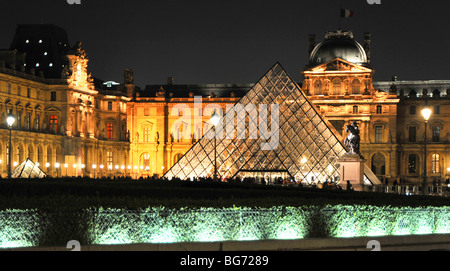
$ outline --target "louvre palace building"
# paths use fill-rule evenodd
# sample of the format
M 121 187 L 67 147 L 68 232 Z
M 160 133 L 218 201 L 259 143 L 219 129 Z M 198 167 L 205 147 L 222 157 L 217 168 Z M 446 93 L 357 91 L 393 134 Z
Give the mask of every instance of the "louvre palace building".
M 174 78 L 168 78 L 165 85 L 135 86 L 132 69 L 125 69 L 122 82 L 98 79 L 88 71 L 89 59 L 81 42 L 71 45 L 65 30 L 53 25 L 19 25 L 10 47 L 0 51 L 0 166 L 2 178 L 7 176 L 9 165 L 14 169 L 29 159 L 50 176 L 129 176 L 136 178 L 149 176 L 189 178 L 196 177 L 212 177 L 215 168 L 220 179 L 242 176 L 288 177 L 313 182 L 336 178 L 338 174 L 337 159 L 346 150 L 341 146 L 347 134 L 345 126 L 356 121 L 360 130 L 362 156 L 366 159 L 367 174 L 374 174 L 381 180 L 421 183 L 426 172 L 428 182 L 448 179 L 450 164 L 450 80 L 412 81 L 400 81 L 395 78 L 385 82 L 373 81 L 374 70 L 371 64 L 371 36 L 368 32 L 358 41 L 351 31 L 332 31 L 318 37 L 309 35 L 309 59 L 299 67 L 303 82 L 293 82 L 278 62 L 258 83 L 240 84 L 206 84 L 190 85 L 176 84 Z M 216 112 L 225 117 L 226 110 L 239 103 L 247 107 L 253 101 L 255 108 L 264 103 L 270 108 L 270 104 L 279 104 L 280 127 L 278 150 L 262 152 L 256 149 L 253 138 L 239 142 L 232 139 L 205 139 L 212 127 L 211 116 Z M 425 139 L 425 122 L 421 112 L 426 107 L 432 110 Z M 11 115 L 15 117 L 15 123 L 9 128 L 6 119 Z M 253 126 L 245 116 L 242 122 L 245 129 Z

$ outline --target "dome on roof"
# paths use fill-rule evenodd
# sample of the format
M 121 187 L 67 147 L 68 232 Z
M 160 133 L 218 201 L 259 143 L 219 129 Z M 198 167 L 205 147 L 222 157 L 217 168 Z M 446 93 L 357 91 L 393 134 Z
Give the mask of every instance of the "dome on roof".
M 335 32 L 330 32 L 326 33 L 324 41 L 318 44 L 313 50 L 310 56 L 309 64 L 314 66 L 322 64 L 337 58 L 340 58 L 355 64 L 362 65 L 368 65 L 368 58 L 366 53 L 363 47 L 358 42 L 354 40 L 352 32 L 344 32 L 339 30 Z

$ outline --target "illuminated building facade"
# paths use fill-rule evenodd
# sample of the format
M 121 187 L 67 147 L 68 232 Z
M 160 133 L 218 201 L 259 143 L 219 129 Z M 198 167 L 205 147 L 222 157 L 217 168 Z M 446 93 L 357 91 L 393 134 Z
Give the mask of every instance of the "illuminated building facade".
M 424 175 L 425 123 L 420 111 L 426 107 L 432 108 L 433 113 L 428 125 L 427 138 L 427 151 L 426 155 L 427 179 L 429 183 L 443 181 L 449 177 L 450 158 L 447 145 L 450 141 L 450 120 L 447 112 L 450 108 L 450 81 L 442 80 L 418 81 L 400 81 L 394 76 L 390 82 L 373 82 L 374 71 L 370 64 L 371 35 L 365 32 L 363 45 L 355 41 L 352 32 L 337 31 L 326 33 L 324 41 L 316 45 L 314 35 L 310 35 L 309 43 L 310 53 L 309 62 L 304 71 L 303 89 L 320 109 L 321 113 L 333 124 L 338 132 L 345 135 L 344 125 L 355 120 L 360 124 L 361 134 L 361 153 L 369 161 L 365 162 L 377 176 L 384 179 L 402 181 L 406 183 L 422 183 Z
M 130 163 L 134 177 L 157 175 L 161 176 L 181 158 L 211 127 L 210 117 L 215 111 L 224 110 L 227 105 L 234 105 L 252 85 L 173 85 L 173 78 L 169 78 L 166 85 L 148 85 L 142 90 L 137 90 L 134 99 L 128 103 L 128 127 L 131 137 Z
M 161 176 L 168 172 L 211 128 L 210 118 L 214 111 L 224 113 L 227 107 L 236 104 L 253 88 L 255 84 L 217 84 L 191 85 L 175 84 L 172 77 L 164 85 L 148 85 L 141 89 L 134 84 L 133 71 L 129 69 L 125 70 L 123 83 L 98 80 L 87 72 L 88 59 L 80 43 L 70 47 L 65 30 L 52 25 L 19 25 L 10 49 L 0 50 L 0 168 L 3 177 L 7 175 L 9 130 L 6 124 L 6 117 L 10 112 L 17 117 L 12 132 L 12 165 L 19 165 L 28 158 L 39 163 L 41 168 L 51 176 L 77 175 L 102 176 L 112 175 L 149 176 Z M 333 126 L 337 136 L 341 141 L 347 134 L 344 127 L 352 121 L 358 121 L 361 132 L 361 153 L 367 160 L 366 165 L 381 179 L 400 179 L 416 183 L 422 182 L 424 169 L 424 121 L 420 112 L 425 105 L 431 107 L 433 111 L 428 127 L 427 162 L 428 181 L 444 180 L 449 176 L 450 156 L 448 146 L 450 139 L 450 81 L 400 81 L 376 82 L 373 78 L 375 72 L 371 66 L 371 34 L 365 34 L 363 44 L 358 43 L 351 32 L 335 31 L 326 33 L 324 39 L 316 44 L 314 34 L 309 37 L 309 58 L 307 64 L 301 72 L 303 79 L 298 85 L 320 115 Z
M 128 159 L 129 145 L 126 128 L 126 106 L 129 99 L 125 88 L 121 89 L 117 86 L 109 88 L 99 80 L 94 80 L 87 71 L 88 59 L 79 42 L 75 47 L 70 47 L 64 30 L 52 25 L 19 25 L 13 43 L 9 49 L 0 51 L 0 153 L 2 177 L 6 175 L 9 162 L 13 169 L 29 158 L 51 176 L 96 176 L 120 172 L 115 169 L 115 165 L 125 165 Z M 9 129 L 6 124 L 6 117 L 11 113 L 16 117 L 12 130 L 12 144 L 9 148 Z M 7 159 L 11 151 L 11 162 Z M 113 168 L 108 171 L 108 165 Z
M 381 177 L 388 176 L 398 176 L 397 167 L 398 144 L 396 140 L 397 120 L 397 115 L 399 99 L 396 94 L 391 91 L 381 91 L 374 88 L 373 81 L 374 70 L 370 67 L 370 34 L 365 34 L 364 47 L 354 40 L 353 33 L 340 31 L 326 33 L 324 41 L 316 45 L 314 36 L 310 35 L 310 56 L 308 64 L 302 73 L 304 78 L 302 88 L 324 116 L 328 119 L 342 136 L 346 136 L 345 126 L 352 121 L 358 121 L 361 139 L 361 153 L 367 160 L 366 164 L 370 167 L 375 174 Z

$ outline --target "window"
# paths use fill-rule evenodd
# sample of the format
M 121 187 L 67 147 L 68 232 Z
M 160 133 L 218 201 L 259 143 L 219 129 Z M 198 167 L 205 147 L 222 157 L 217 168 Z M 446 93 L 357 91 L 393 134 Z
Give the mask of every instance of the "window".
M 440 114 L 440 107 L 441 106 L 438 105 L 434 106 L 434 114 Z
M 25 127 L 27 130 L 31 130 L 31 112 L 27 112 L 25 119 Z
M 113 139 L 113 124 L 111 123 L 107 123 L 107 139 Z
M 54 132 L 55 133 L 57 132 L 58 122 L 58 116 L 55 115 L 51 115 L 50 118 L 50 132 Z
M 35 117 L 35 121 L 34 126 L 35 130 L 39 131 L 40 127 L 40 115 L 37 113 Z
M 7 94 L 11 94 L 11 84 L 8 83 L 7 86 Z
M 53 101 L 56 101 L 56 91 L 52 91 L 51 94 L 51 99 L 49 100 Z
M 110 170 L 112 170 L 113 162 L 113 155 L 112 151 L 107 151 L 107 168 Z
M 432 157 L 432 173 L 439 173 L 440 171 L 440 162 L 439 164 L 440 159 L 440 155 L 438 154 L 433 154 Z
M 410 115 L 416 115 L 416 106 L 410 106 L 409 111 L 410 109 Z
M 108 108 L 108 111 L 112 111 L 113 109 L 112 110 L 113 105 L 112 101 L 108 101 L 108 106 L 107 104 Z
M 361 90 L 360 92 L 361 87 L 360 82 L 358 79 L 354 79 L 352 83 L 352 94 L 360 94 Z
M 439 142 L 440 138 L 440 126 L 433 126 L 432 131 L 432 141 L 435 142 Z
M 322 81 L 320 80 L 316 80 L 314 83 L 314 94 L 317 95 L 322 95 Z
M 382 114 L 382 109 L 384 108 L 380 105 L 379 104 L 376 108 L 376 114 Z
M 27 98 L 30 98 L 31 96 L 31 89 L 29 86 L 27 89 Z
M 353 114 L 358 114 L 359 112 L 359 110 L 358 106 L 353 106 Z
M 417 173 L 417 156 L 413 154 L 412 154 L 408 156 L 408 172 L 409 174 L 413 174 Z
M 340 95 L 341 93 L 341 80 L 337 78 L 333 80 L 333 94 L 336 95 Z
M 20 84 L 17 88 L 18 91 L 17 94 L 19 97 L 21 94 L 21 87 Z
M 144 127 L 143 130 L 144 128 L 143 135 L 143 142 L 150 142 L 150 137 L 151 129 L 148 127 Z
M 17 129 L 21 129 L 22 128 L 21 123 L 22 125 L 22 113 L 21 111 L 17 111 L 16 121 L 16 125 Z
M 416 127 L 409 127 L 409 142 L 416 142 L 416 129 L 417 131 Z
M 380 143 L 382 142 L 382 138 L 383 128 L 382 126 L 375 126 L 375 143 Z

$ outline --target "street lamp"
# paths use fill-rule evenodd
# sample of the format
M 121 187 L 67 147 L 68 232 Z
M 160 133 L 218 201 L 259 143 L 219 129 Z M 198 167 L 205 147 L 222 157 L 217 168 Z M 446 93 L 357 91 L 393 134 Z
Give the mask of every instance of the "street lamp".
M 7 124 L 9 128 L 10 132 L 9 138 L 8 157 L 8 178 L 11 179 L 11 160 L 12 146 L 11 148 L 12 142 L 12 127 L 15 121 L 15 117 L 14 115 L 10 113 L 7 118 Z
M 421 112 L 423 117 L 425 121 L 425 125 L 424 142 L 424 171 L 423 188 L 423 192 L 424 196 L 426 194 L 425 190 L 427 185 L 427 129 L 428 121 L 430 118 L 432 113 L 431 109 L 427 108 L 424 108 Z
M 216 128 L 219 123 L 220 119 L 219 115 L 218 115 L 215 110 L 213 114 L 211 117 L 211 121 L 214 126 L 214 181 L 216 181 L 218 180 L 217 171 L 217 166 L 216 151 L 217 153 L 216 146 Z

